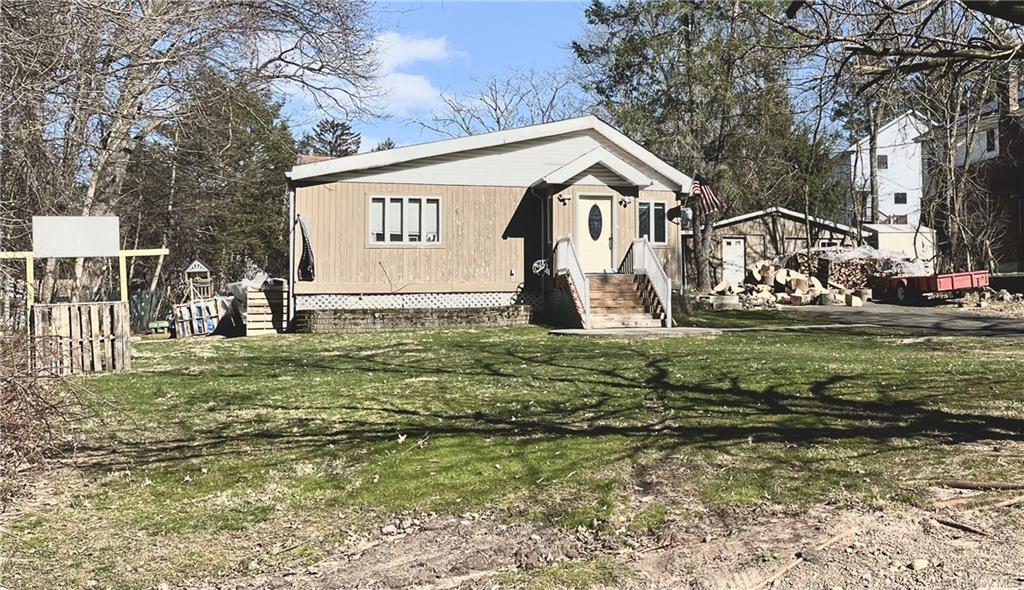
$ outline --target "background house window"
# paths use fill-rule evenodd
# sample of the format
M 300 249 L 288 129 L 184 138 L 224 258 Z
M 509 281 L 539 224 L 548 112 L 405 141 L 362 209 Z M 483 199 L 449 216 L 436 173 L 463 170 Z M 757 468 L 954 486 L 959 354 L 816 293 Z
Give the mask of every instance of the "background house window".
M 666 203 L 662 202 L 641 201 L 639 204 L 639 219 L 638 236 L 648 238 L 652 243 L 663 244 L 667 243 L 667 230 Z
M 985 151 L 988 152 L 996 152 L 996 129 L 988 129 L 985 133 L 986 148 Z
M 907 193 L 903 192 L 895 192 L 894 195 L 894 200 L 895 204 L 907 204 Z
M 817 242 L 817 247 L 822 248 L 828 248 L 841 246 L 841 241 L 834 239 L 819 239 Z
M 877 155 L 876 158 L 877 169 L 888 169 L 888 159 L 887 155 Z
M 438 198 L 408 197 L 375 197 L 370 199 L 369 223 L 369 239 L 371 243 L 407 243 L 412 244 L 424 242 L 433 243 L 440 242 L 440 203 Z
M 908 219 L 907 215 L 896 215 L 890 217 L 889 222 L 895 224 L 908 224 Z

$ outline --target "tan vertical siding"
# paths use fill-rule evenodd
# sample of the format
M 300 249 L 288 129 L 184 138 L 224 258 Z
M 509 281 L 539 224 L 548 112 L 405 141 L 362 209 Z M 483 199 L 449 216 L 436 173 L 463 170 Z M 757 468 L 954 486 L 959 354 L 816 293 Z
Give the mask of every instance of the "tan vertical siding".
M 309 225 L 316 262 L 316 281 L 296 283 L 296 294 L 339 293 L 397 293 L 475 291 L 514 291 L 527 279 L 528 266 L 541 255 L 539 237 L 535 240 L 522 236 L 540 228 L 539 205 L 524 187 L 335 182 L 295 188 L 295 210 Z M 441 244 L 381 246 L 368 241 L 368 202 L 371 197 L 409 196 L 440 197 L 442 214 Z M 567 186 L 562 192 L 572 198 L 565 205 L 553 198 L 552 221 L 554 240 L 568 235 L 576 240 L 576 199 L 580 194 L 611 195 L 616 225 L 614 260 L 621 260 L 637 232 L 637 198 L 622 205 L 621 196 L 637 197 L 637 189 L 594 184 Z M 655 247 L 669 275 L 677 281 L 679 268 L 679 246 L 678 225 L 668 224 L 668 244 Z M 670 208 L 676 205 L 675 194 L 669 191 L 642 191 L 641 199 L 665 201 Z M 301 244 L 296 231 L 296 253 L 301 252 Z M 502 236 L 510 229 L 514 230 L 506 240 Z M 523 206 L 530 214 L 524 219 Z
M 745 238 L 745 264 L 750 264 L 807 248 L 807 230 L 804 222 L 776 215 L 766 215 L 760 217 L 716 229 L 712 254 L 711 263 L 716 276 L 721 276 L 722 258 L 721 240 L 725 238 Z M 852 245 L 855 241 L 846 234 L 812 223 L 812 247 L 819 240 L 835 240 L 844 245 Z
M 316 281 L 297 283 L 295 293 L 366 293 L 472 291 L 513 291 L 524 281 L 524 263 L 539 257 L 539 253 L 524 252 L 525 240 L 520 237 L 501 238 L 514 214 L 526 194 L 525 189 L 512 187 L 486 187 L 337 182 L 296 188 L 295 206 L 297 214 L 303 217 L 310 229 L 316 264 Z M 434 245 L 376 245 L 368 241 L 368 203 L 371 196 L 408 196 L 439 197 L 441 201 L 441 243 Z M 296 252 L 302 251 L 297 237 Z

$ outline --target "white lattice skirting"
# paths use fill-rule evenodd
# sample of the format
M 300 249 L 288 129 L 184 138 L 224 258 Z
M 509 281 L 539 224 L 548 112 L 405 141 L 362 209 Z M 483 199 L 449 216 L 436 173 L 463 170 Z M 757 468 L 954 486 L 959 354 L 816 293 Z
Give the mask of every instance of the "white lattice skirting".
M 539 294 L 514 292 L 465 292 L 461 293 L 425 293 L 360 295 L 344 294 L 295 295 L 295 311 L 308 310 L 353 309 L 431 309 L 497 307 L 518 304 L 528 304 L 536 310 L 540 308 L 543 300 Z

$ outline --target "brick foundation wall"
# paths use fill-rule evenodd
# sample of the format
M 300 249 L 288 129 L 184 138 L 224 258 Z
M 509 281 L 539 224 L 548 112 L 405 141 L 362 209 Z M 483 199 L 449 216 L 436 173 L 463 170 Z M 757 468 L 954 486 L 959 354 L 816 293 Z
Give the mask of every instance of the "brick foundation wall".
M 509 305 L 511 306 L 437 309 L 359 309 L 303 310 L 296 311 L 293 326 L 297 333 L 346 333 L 475 327 L 494 327 L 528 325 L 531 319 L 532 309 L 530 305 Z

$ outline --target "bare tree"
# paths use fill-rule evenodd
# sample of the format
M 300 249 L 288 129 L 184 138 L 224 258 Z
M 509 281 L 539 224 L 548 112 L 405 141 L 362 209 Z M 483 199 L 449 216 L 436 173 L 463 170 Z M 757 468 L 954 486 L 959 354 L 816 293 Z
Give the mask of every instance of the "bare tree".
M 291 93 L 305 93 L 317 104 L 328 104 L 347 112 L 364 112 L 372 94 L 376 65 L 368 7 L 364 1 L 304 0 L 214 0 L 199 3 L 168 0 L 81 0 L 72 4 L 61 0 L 5 0 L 0 6 L 0 83 L 3 89 L 2 115 L 2 179 L 8 201 L 0 214 L 16 219 L 4 240 L 24 242 L 29 212 L 92 215 L 116 213 L 129 161 L 139 146 L 158 126 L 169 121 L 204 118 L 203 108 L 188 100 L 202 71 L 213 71 L 230 78 L 268 84 Z M 56 260 L 47 262 L 40 295 L 49 298 L 57 275 Z M 76 286 L 82 283 L 86 262 L 77 260 L 73 271 Z
M 581 115 L 587 113 L 587 106 L 572 76 L 563 71 L 516 70 L 506 77 L 474 78 L 477 87 L 466 96 L 446 91 L 441 94 L 442 107 L 423 119 L 413 121 L 423 128 L 439 134 L 454 137 L 497 131 L 549 122 Z
M 800 47 L 811 48 L 834 65 L 835 76 L 848 82 L 865 101 L 884 105 L 892 99 L 887 90 L 898 86 L 904 105 L 925 116 L 933 131 L 924 138 L 926 179 L 923 217 L 939 230 L 940 265 L 955 268 L 993 267 L 992 245 L 1005 231 L 1000 208 L 979 178 L 988 172 L 969 155 L 982 117 L 999 117 L 1000 102 L 1016 101 L 1016 90 L 1010 91 L 996 82 L 1020 78 L 1013 64 L 1024 58 L 1024 12 L 1012 3 L 924 0 L 895 3 L 878 0 L 849 0 L 830 2 L 791 2 L 786 19 L 765 15 L 792 31 Z M 877 183 L 872 182 L 872 209 L 877 212 Z M 875 130 L 882 121 L 872 114 Z

